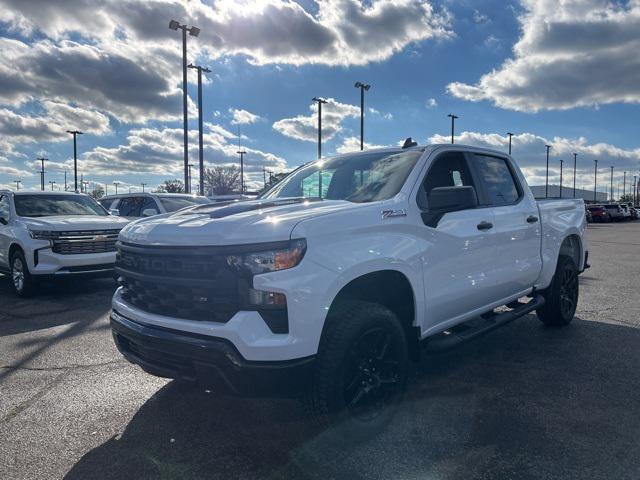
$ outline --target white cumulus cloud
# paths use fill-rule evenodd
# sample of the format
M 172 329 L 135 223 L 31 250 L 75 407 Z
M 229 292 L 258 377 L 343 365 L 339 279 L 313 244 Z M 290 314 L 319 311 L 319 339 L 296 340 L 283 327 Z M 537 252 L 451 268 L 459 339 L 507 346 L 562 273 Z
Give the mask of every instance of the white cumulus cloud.
M 556 109 L 560 110 L 583 106 L 593 106 L 618 102 L 640 103 L 640 57 L 637 52 L 640 48 L 640 2 L 636 0 L 613 2 L 606 0 L 521 0 L 525 11 L 519 18 L 522 34 L 513 48 L 513 56 L 496 69 L 484 75 L 474 84 L 456 82 L 448 84 L 447 91 L 454 96 L 471 101 L 487 100 L 502 108 L 528 112 Z

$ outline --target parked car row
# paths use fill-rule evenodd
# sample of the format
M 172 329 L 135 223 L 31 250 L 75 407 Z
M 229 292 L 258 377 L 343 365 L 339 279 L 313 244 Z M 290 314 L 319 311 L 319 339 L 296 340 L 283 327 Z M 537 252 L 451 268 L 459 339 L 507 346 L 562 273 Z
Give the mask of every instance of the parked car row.
M 631 204 L 627 203 L 607 203 L 609 204 L 593 205 L 586 205 L 586 217 L 588 222 L 601 223 L 606 223 L 614 221 L 626 221 L 638 219 L 640 214 L 640 206 L 635 207 Z
M 87 195 L 69 192 L 16 192 L 5 190 L 0 192 L 0 271 L 9 274 L 11 286 L 19 296 L 29 296 L 33 291 L 37 280 L 74 275 L 113 276 L 116 257 L 116 244 L 120 230 L 132 220 L 170 212 L 209 202 L 207 198 L 177 194 L 131 194 L 107 196 L 97 201 Z

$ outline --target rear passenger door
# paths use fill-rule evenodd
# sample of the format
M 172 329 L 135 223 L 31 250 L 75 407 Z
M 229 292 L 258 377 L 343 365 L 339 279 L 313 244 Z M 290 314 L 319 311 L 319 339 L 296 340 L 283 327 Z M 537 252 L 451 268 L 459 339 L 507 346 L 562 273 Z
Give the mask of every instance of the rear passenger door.
M 494 239 L 498 254 L 495 259 L 494 272 L 497 292 L 502 299 L 522 294 L 529 290 L 539 276 L 542 266 L 540 247 L 541 239 L 541 225 L 537 203 L 528 190 L 524 188 L 514 166 L 509 158 L 477 153 L 471 153 L 470 159 L 484 190 L 485 206 L 491 208 L 494 218 Z

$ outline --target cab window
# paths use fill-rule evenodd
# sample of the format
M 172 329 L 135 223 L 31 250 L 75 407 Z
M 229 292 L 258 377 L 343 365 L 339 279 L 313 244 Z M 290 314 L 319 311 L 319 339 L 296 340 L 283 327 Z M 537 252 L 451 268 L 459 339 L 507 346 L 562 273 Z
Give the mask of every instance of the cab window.
M 474 186 L 471 174 L 464 155 L 462 152 L 448 152 L 438 156 L 430 168 L 425 179 L 423 184 L 425 193 L 427 197 L 434 188 L 444 187 L 465 186 Z
M 142 206 L 144 202 L 144 197 L 125 197 L 120 200 L 118 205 L 118 209 L 120 216 L 127 217 L 140 217 L 142 210 Z
M 474 161 L 476 162 L 478 172 L 484 184 L 490 205 L 495 206 L 506 205 L 515 203 L 520 197 L 520 192 L 518 188 L 511 169 L 505 159 L 488 155 L 474 154 Z
M 9 219 L 9 200 L 7 196 L 5 195 L 0 195 L 0 218 L 4 218 L 2 219 L 7 220 Z

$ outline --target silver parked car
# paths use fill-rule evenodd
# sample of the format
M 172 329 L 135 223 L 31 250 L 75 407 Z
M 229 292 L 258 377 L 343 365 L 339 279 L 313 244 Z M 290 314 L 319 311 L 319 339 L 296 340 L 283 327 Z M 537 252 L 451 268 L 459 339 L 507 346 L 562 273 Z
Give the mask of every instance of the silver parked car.
M 152 216 L 159 214 L 172 212 L 195 205 L 211 203 L 207 198 L 194 195 L 170 193 L 133 193 L 129 194 L 110 195 L 100 198 L 99 203 L 106 209 L 112 213 L 126 218 L 133 219 Z

